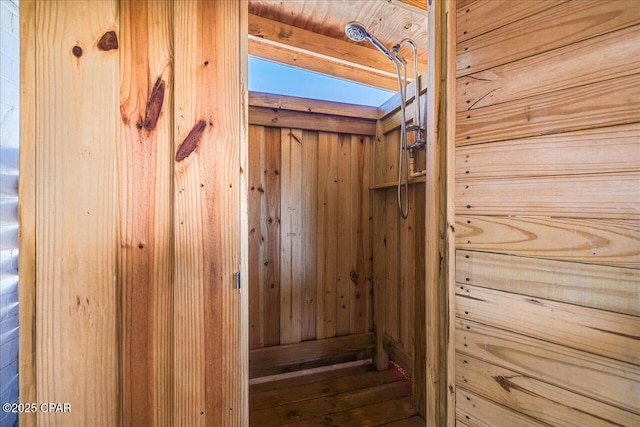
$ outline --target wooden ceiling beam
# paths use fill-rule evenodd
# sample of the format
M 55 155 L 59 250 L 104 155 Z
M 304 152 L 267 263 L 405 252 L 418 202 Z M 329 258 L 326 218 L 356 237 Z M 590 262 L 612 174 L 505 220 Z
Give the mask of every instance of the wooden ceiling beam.
M 249 19 L 249 54 L 254 56 L 361 83 L 390 90 L 397 91 L 397 81 L 393 64 L 383 55 L 375 49 L 354 43 L 330 37 L 265 18 L 250 14 Z M 413 63 L 408 61 L 408 74 L 411 75 Z

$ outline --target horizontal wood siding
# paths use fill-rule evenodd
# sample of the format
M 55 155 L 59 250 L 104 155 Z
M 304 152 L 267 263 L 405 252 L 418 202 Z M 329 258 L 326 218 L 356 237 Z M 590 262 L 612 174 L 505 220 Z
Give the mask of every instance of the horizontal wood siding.
M 250 348 L 254 350 L 274 346 L 282 346 L 282 353 L 287 351 L 285 345 L 336 337 L 363 334 L 372 331 L 372 265 L 369 232 L 369 154 L 372 141 L 368 135 L 336 132 L 323 121 L 323 114 L 296 111 L 299 105 L 309 105 L 299 100 L 268 99 L 263 95 L 253 99 L 262 104 L 285 105 L 292 116 L 303 114 L 309 125 L 301 128 L 268 126 L 250 110 L 249 175 L 249 251 L 251 259 L 249 269 L 250 302 L 249 329 Z M 359 123 L 362 119 L 343 116 L 345 123 Z M 335 362 L 334 353 L 325 355 L 328 364 Z M 322 104 L 320 108 L 329 112 L 333 107 Z M 252 372 L 268 372 L 252 367 Z
M 456 132 L 456 253 L 455 324 L 456 415 L 457 425 L 470 426 L 573 426 L 638 425 L 640 421 L 640 335 L 640 98 L 639 83 L 640 10 L 628 1 L 522 1 L 476 0 L 458 2 Z

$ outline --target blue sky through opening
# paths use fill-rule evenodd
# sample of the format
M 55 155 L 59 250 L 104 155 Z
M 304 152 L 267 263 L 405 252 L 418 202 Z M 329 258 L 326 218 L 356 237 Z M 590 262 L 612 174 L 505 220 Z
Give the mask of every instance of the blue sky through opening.
M 254 91 L 315 99 L 378 107 L 393 95 L 393 92 L 340 79 L 253 57 L 249 57 L 248 71 L 249 90 Z

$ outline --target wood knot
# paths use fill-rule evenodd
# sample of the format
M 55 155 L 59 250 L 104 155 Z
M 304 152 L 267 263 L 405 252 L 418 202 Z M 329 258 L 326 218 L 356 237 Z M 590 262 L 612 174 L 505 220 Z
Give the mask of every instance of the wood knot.
M 107 31 L 101 38 L 98 42 L 97 46 L 100 50 L 105 51 L 113 50 L 118 48 L 118 40 L 115 31 Z
M 72 48 L 72 52 L 75 57 L 80 58 L 83 54 L 83 49 L 79 46 L 77 45 Z

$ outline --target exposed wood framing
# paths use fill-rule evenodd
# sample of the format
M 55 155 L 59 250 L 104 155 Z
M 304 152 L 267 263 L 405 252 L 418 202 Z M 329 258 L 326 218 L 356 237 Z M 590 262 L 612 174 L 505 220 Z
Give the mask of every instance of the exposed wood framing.
M 306 130 L 328 129 L 333 132 L 357 134 L 362 135 L 375 135 L 375 120 L 355 118 L 333 115 L 319 114 L 299 111 L 281 110 L 270 108 L 249 106 L 249 120 L 252 125 L 258 125 L 285 128 L 292 128 Z
M 256 92 L 249 92 L 249 105 L 256 107 L 261 107 L 281 110 L 285 110 L 314 113 L 339 116 L 376 120 L 379 118 L 379 109 L 375 107 L 310 99 L 297 97 Z
M 375 50 L 357 44 L 326 36 L 252 14 L 249 21 L 249 54 L 258 57 L 366 84 L 391 90 L 398 89 L 393 64 L 386 57 Z M 414 66 L 412 61 L 408 66 Z

